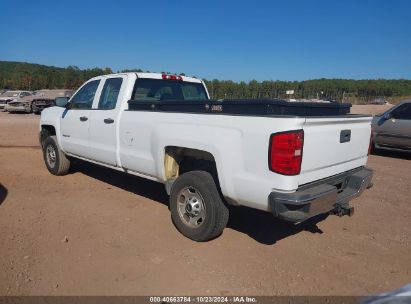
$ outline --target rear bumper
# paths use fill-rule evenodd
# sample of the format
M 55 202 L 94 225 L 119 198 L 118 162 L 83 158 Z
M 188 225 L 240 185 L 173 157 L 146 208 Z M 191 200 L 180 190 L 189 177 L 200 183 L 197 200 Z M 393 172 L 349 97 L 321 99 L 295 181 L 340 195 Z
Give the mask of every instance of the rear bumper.
M 27 107 L 23 105 L 14 105 L 16 106 L 11 105 L 7 104 L 9 105 L 6 105 L 5 110 L 9 112 L 24 112 L 28 113 L 31 112 L 31 107 Z
M 358 196 L 367 188 L 372 186 L 371 180 L 373 175 L 373 170 L 362 167 L 357 169 L 328 178 L 300 187 L 296 192 L 288 193 L 272 192 L 269 196 L 269 201 L 272 212 L 274 216 L 293 222 L 301 222 L 317 215 L 329 212 L 335 209 L 348 206 L 348 202 Z

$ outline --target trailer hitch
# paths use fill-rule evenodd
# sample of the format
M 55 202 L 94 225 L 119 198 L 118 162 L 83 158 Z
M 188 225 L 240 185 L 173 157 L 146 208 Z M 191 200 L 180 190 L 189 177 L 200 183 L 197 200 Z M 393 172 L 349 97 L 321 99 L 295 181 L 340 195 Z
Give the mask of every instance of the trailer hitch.
M 336 215 L 340 217 L 345 216 L 343 215 L 353 216 L 354 212 L 354 207 L 347 205 L 337 205 L 336 208 L 329 212 L 332 213 L 330 214 Z

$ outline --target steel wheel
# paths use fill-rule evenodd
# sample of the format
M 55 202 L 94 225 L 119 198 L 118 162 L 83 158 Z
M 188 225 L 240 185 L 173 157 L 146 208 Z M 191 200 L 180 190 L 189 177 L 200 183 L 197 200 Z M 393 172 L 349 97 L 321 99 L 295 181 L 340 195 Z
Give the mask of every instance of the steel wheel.
M 205 241 L 213 239 L 222 233 L 228 221 L 229 215 L 229 211 L 222 200 L 212 175 L 208 172 L 199 170 L 187 172 L 179 176 L 174 182 L 171 189 L 170 198 L 170 209 L 173 222 L 179 231 L 185 236 L 196 241 Z
M 56 151 L 53 145 L 48 145 L 46 149 L 46 159 L 49 166 L 49 167 L 54 168 L 56 164 Z
M 50 173 L 58 176 L 68 174 L 70 166 L 70 162 L 64 153 L 59 148 L 55 134 L 51 136 L 47 136 L 42 140 L 43 154 L 43 158 L 46 166 Z
M 191 228 L 195 228 L 200 227 L 204 223 L 206 215 L 206 210 L 203 198 L 200 192 L 195 188 L 191 186 L 187 186 L 182 189 L 177 195 L 178 211 L 180 218 L 184 224 Z

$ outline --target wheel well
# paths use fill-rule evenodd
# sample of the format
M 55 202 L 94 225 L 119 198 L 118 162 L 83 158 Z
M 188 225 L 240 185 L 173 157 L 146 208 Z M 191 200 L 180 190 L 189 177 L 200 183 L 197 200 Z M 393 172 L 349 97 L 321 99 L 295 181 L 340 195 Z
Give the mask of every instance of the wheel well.
M 191 171 L 200 170 L 209 172 L 213 177 L 217 185 L 219 184 L 216 163 L 213 155 L 206 151 L 188 148 L 172 146 L 168 146 L 165 150 L 164 167 L 166 180 L 173 182 L 179 176 L 187 172 Z
M 41 139 L 41 141 L 42 145 L 44 141 L 47 137 L 51 136 L 56 135 L 56 131 L 54 127 L 55 126 L 49 125 L 42 125 L 41 130 L 41 135 L 40 133 Z

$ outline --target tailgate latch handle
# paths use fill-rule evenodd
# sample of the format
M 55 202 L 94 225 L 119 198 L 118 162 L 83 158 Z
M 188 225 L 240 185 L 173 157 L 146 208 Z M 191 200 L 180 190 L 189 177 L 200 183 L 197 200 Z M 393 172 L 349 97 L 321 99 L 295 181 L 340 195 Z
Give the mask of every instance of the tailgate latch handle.
M 351 138 L 351 130 L 342 130 L 340 133 L 340 143 L 342 143 L 349 142 Z

